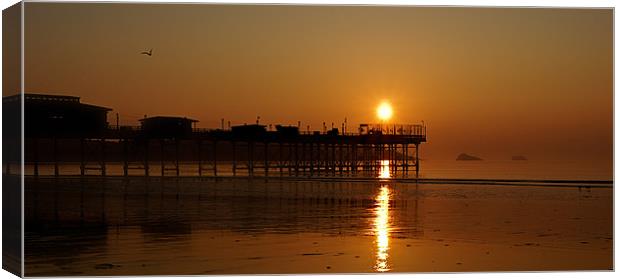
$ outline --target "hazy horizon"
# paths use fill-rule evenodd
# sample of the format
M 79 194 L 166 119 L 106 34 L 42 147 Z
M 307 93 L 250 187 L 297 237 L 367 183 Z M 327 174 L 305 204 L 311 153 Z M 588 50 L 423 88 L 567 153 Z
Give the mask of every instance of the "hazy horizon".
M 234 124 L 253 123 L 259 115 L 263 124 L 301 124 L 320 131 L 323 123 L 339 127 L 346 116 L 350 132 L 360 123 L 378 122 L 374 110 L 381 100 L 388 100 L 394 108 L 394 123 L 417 123 L 423 120 L 428 126 L 428 142 L 421 146 L 421 157 L 451 159 L 463 151 L 488 159 L 508 158 L 513 155 L 524 155 L 533 160 L 583 159 L 594 164 L 608 164 L 611 170 L 613 140 L 613 9 L 491 8 L 343 6 L 232 5 L 25 3 L 25 92 L 47 93 L 81 96 L 83 102 L 113 108 L 108 118 L 111 124 L 115 123 L 115 113 L 119 113 L 122 124 L 134 125 L 145 115 L 178 115 L 199 119 L 198 127 L 219 127 L 221 117 Z M 153 56 L 140 55 L 152 48 Z

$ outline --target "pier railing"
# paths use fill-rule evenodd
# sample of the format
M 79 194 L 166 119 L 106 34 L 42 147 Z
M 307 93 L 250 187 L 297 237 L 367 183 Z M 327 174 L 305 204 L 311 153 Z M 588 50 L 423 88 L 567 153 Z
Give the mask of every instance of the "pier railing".
M 426 126 L 422 124 L 361 124 L 359 130 L 359 134 L 371 134 L 394 135 L 417 136 L 426 136 Z
M 426 137 L 427 131 L 425 124 L 361 124 L 359 127 L 357 132 L 344 132 L 340 131 L 334 135 L 343 136 L 377 135 L 392 135 L 405 136 Z M 142 131 L 142 126 L 129 126 L 125 125 L 123 126 L 109 126 L 107 130 L 111 133 L 120 133 L 124 132 L 129 133 L 138 133 Z M 192 128 L 192 134 L 205 134 L 223 132 L 230 132 L 232 129 L 208 128 Z M 326 135 L 330 134 L 330 130 L 318 131 L 299 130 L 299 135 Z M 277 131 L 267 130 L 266 133 L 277 133 Z

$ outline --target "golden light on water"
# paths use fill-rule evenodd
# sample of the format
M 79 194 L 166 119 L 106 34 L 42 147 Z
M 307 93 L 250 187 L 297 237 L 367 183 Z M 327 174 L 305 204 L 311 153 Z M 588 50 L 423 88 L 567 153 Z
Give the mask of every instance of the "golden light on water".
M 391 105 L 387 102 L 383 102 L 378 106 L 377 111 L 377 115 L 380 120 L 385 121 L 389 120 L 392 116 L 393 114 L 393 110 Z
M 374 269 L 379 272 L 389 271 L 388 259 L 389 241 L 389 206 L 390 190 L 388 185 L 382 185 L 380 191 L 375 200 L 377 206 L 375 210 L 375 215 L 374 230 L 376 237 L 375 241 L 377 246 L 376 261 Z M 380 168 L 379 177 L 384 179 L 391 178 L 389 160 L 380 160 Z
M 382 160 L 380 163 L 380 167 L 379 178 L 388 179 L 386 178 L 391 178 L 389 162 L 389 160 Z
M 390 270 L 388 259 L 390 227 L 389 222 L 389 208 L 390 190 L 388 185 L 382 185 L 379 193 L 376 198 L 376 206 L 375 213 L 376 215 L 374 225 L 374 229 L 376 237 L 376 244 L 377 248 L 376 255 L 376 261 L 374 269 L 379 272 L 385 272 Z

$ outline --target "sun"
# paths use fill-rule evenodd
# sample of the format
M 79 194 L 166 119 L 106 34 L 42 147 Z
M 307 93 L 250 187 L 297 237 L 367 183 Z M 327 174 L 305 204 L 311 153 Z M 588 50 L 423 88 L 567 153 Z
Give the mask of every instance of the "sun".
M 379 119 L 383 121 L 387 121 L 391 118 L 393 114 L 393 110 L 391 106 L 388 102 L 382 102 L 377 108 L 377 115 Z

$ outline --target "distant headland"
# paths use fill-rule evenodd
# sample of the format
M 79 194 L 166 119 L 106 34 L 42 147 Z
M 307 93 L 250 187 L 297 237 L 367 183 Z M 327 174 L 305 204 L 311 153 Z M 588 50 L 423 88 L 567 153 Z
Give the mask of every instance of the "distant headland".
M 465 153 L 462 153 L 458 155 L 456 159 L 458 161 L 478 161 L 483 160 L 480 158 L 475 156 L 469 155 Z

